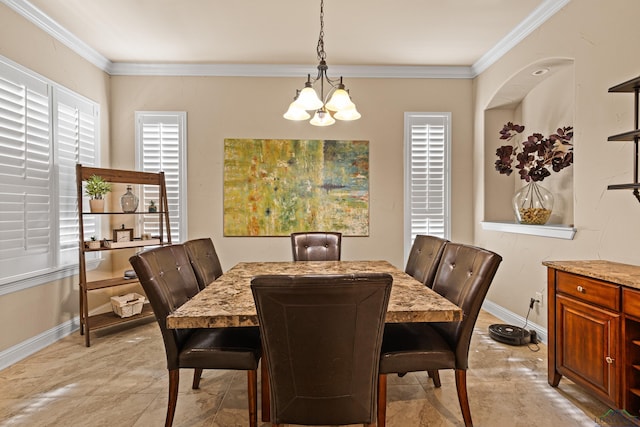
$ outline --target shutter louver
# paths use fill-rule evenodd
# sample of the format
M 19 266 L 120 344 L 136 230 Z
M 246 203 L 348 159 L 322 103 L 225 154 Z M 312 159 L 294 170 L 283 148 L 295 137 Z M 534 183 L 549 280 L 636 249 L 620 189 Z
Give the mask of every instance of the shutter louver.
M 0 286 L 7 284 L 13 289 L 20 289 L 67 276 L 74 272 L 70 267 L 78 263 L 78 218 L 75 183 L 75 165 L 79 158 L 91 163 L 96 163 L 99 109 L 96 103 L 81 97 L 10 61 L 0 58 Z M 88 115 L 86 120 L 82 119 L 85 109 Z M 66 100 L 59 104 L 58 99 Z
M 52 161 L 49 138 L 51 121 L 49 109 L 49 88 L 47 84 L 39 80 L 25 76 L 20 79 L 0 79 L 0 259 L 4 277 L 22 273 L 24 265 L 14 260 L 21 257 L 29 257 L 29 266 L 32 271 L 48 268 L 53 260 L 51 225 Z M 1 67 L 0 71 L 5 72 L 8 68 Z
M 60 262 L 64 265 L 77 262 L 78 242 L 80 238 L 79 233 L 78 203 L 75 182 L 75 163 L 81 163 L 86 166 L 95 166 L 96 152 L 96 118 L 92 104 L 67 92 L 60 92 L 56 98 L 57 102 L 56 141 L 59 188 L 59 241 L 61 253 Z M 97 235 L 98 225 L 96 217 L 88 215 L 84 220 L 84 235 L 82 240 L 88 240 L 92 236 Z
M 139 143 L 141 143 L 142 171 L 156 173 L 163 170 L 165 177 L 172 242 L 181 242 L 181 220 L 180 216 L 184 202 L 181 192 L 181 184 L 180 180 L 181 174 L 181 136 L 183 123 L 178 115 L 169 115 L 159 116 L 149 113 L 149 115 L 143 115 L 140 122 L 142 139 Z M 140 203 L 144 206 L 148 206 L 151 200 L 159 202 L 158 186 L 144 186 Z M 144 215 L 142 228 L 144 233 L 159 234 L 159 225 L 156 215 Z
M 408 129 L 409 133 L 407 165 L 408 169 L 408 199 L 410 238 L 411 243 L 418 234 L 432 235 L 443 238 L 448 238 L 448 195 L 447 122 L 444 116 L 420 116 L 409 117 Z

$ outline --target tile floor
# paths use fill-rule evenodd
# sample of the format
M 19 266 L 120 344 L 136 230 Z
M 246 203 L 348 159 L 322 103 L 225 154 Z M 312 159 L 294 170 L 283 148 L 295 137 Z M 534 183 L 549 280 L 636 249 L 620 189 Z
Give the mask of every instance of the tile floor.
M 143 321 L 135 327 L 92 332 L 92 347 L 86 349 L 79 333 L 75 333 L 22 361 L 0 372 L 0 426 L 80 426 L 95 427 L 100 426 L 135 427 L 164 425 L 167 396 L 167 376 L 164 350 L 159 330 L 155 321 Z M 565 378 L 557 389 L 547 385 L 546 346 L 542 345 L 537 353 L 524 346 L 514 347 L 494 342 L 488 335 L 487 326 L 500 320 L 483 312 L 478 320 L 472 343 L 468 376 L 468 391 L 473 418 L 476 427 L 577 426 L 596 426 L 604 423 L 598 420 L 608 409 Z M 200 390 L 191 390 L 191 371 L 183 370 L 174 426 L 248 426 L 246 403 L 246 373 L 230 371 L 204 371 Z M 413 373 L 401 378 L 389 376 L 387 422 L 388 427 L 427 426 L 463 426 L 452 371 L 441 371 L 442 388 L 435 389 L 425 373 Z

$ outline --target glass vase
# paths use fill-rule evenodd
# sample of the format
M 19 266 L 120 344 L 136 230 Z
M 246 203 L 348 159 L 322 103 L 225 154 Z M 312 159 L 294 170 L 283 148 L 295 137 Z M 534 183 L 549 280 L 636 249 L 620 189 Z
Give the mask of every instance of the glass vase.
M 536 182 L 531 181 L 516 192 L 513 198 L 512 203 L 517 221 L 522 224 L 545 225 L 550 217 L 552 212 L 554 200 L 553 194 L 548 190 L 540 185 Z
M 132 186 L 128 184 L 126 193 L 122 195 L 120 200 L 122 209 L 124 213 L 132 213 L 136 211 L 138 206 L 138 197 L 132 193 Z

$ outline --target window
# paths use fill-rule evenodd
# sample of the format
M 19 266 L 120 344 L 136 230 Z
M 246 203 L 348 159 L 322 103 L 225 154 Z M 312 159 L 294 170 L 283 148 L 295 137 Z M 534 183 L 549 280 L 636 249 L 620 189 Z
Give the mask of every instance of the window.
M 62 265 L 78 264 L 78 248 L 79 232 L 78 209 L 75 167 L 78 162 L 85 166 L 97 166 L 98 152 L 97 153 L 98 125 L 97 108 L 96 104 L 85 100 L 65 89 L 54 90 L 55 119 L 54 138 L 56 149 L 56 162 L 58 173 L 58 212 L 60 259 Z M 87 216 L 83 218 L 85 235 L 82 240 L 89 240 L 91 236 L 97 236 L 99 228 L 98 216 Z M 95 257 L 100 256 L 96 252 Z
M 165 175 L 172 243 L 185 241 L 187 235 L 186 161 L 186 112 L 136 112 L 135 118 L 136 124 L 136 168 L 141 171 L 156 173 L 162 170 Z M 142 232 L 146 233 L 157 234 L 159 225 L 157 215 L 143 215 L 140 219 Z M 158 201 L 157 186 L 144 186 L 140 199 L 141 206 L 147 207 L 151 200 Z
M 408 256 L 409 251 L 416 235 L 423 234 L 433 235 L 443 238 L 449 238 L 450 232 L 450 113 L 405 113 L 405 133 L 404 137 L 405 157 L 405 261 Z
M 97 104 L 71 92 L 20 66 L 0 57 L 0 285 L 11 285 L 2 287 L 2 293 L 43 283 L 72 274 L 78 262 L 78 217 L 75 180 L 75 163 L 81 161 L 89 165 L 97 162 L 99 127 L 99 108 Z

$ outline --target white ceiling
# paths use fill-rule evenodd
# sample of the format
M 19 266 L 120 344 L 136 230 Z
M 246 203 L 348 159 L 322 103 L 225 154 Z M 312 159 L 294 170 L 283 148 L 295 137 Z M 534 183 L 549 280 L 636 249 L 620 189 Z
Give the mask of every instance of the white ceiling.
M 320 0 L 29 0 L 0 0 L 33 21 L 106 69 L 117 66 L 169 64 L 173 65 L 260 66 L 273 66 L 317 64 L 316 49 L 320 27 Z M 458 67 L 477 68 L 511 47 L 570 0 L 324 0 L 325 48 L 328 66 L 385 67 Z

